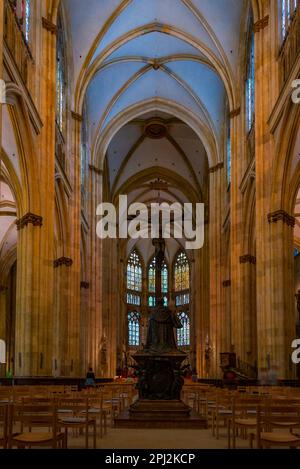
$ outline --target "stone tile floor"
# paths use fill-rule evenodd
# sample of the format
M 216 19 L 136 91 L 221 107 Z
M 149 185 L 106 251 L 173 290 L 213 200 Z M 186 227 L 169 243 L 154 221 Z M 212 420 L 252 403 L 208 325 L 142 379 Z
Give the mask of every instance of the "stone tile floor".
M 227 436 L 221 435 L 219 440 L 212 436 L 211 430 L 181 430 L 159 429 L 120 429 L 108 428 L 108 433 L 101 439 L 97 437 L 97 449 L 227 449 Z M 68 441 L 68 448 L 84 448 L 84 436 L 74 437 L 70 434 Z M 237 444 L 239 448 L 249 448 L 249 442 L 242 440 L 238 440 Z M 90 445 L 92 445 L 92 437 L 90 437 Z

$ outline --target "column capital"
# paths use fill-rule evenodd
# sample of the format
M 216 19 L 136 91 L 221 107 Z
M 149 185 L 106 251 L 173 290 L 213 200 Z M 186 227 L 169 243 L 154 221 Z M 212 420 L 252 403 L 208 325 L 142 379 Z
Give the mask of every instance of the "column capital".
M 60 258 L 55 260 L 54 263 L 54 268 L 57 268 L 61 266 L 71 267 L 73 264 L 73 260 L 69 258 L 63 257 Z
M 229 117 L 231 119 L 232 119 L 240 115 L 241 111 L 241 108 L 239 107 L 235 109 L 234 108 L 231 112 L 230 110 Z
M 268 220 L 270 224 L 272 223 L 276 223 L 279 221 L 281 221 L 288 226 L 294 228 L 295 226 L 296 221 L 294 216 L 290 215 L 285 211 L 281 209 L 274 212 L 268 214 Z
M 73 111 L 71 113 L 72 118 L 77 121 L 80 122 L 84 121 L 83 120 L 82 115 L 79 114 Z
M 50 32 L 52 34 L 57 34 L 57 26 L 52 22 L 48 19 L 44 17 L 42 17 L 42 24 L 43 28 Z
M 266 27 L 268 26 L 269 22 L 269 15 L 268 15 L 263 18 L 257 21 L 253 26 L 253 30 L 255 33 L 260 31 Z
M 209 168 L 209 173 L 214 173 L 224 168 L 224 164 L 225 163 L 222 162 L 218 163 L 218 164 L 214 166 Z
M 89 169 L 99 175 L 102 175 L 103 174 L 103 170 L 100 169 L 95 167 L 94 165 L 89 165 Z
M 240 256 L 240 264 L 247 264 L 247 263 L 255 265 L 256 263 L 256 257 L 250 254 L 246 254 L 248 255 Z
M 29 213 L 26 214 L 18 220 L 16 222 L 17 229 L 18 231 L 22 229 L 28 225 L 28 224 L 32 224 L 33 226 L 37 226 L 41 227 L 43 223 L 43 218 L 40 216 L 29 212 Z
M 229 279 L 222 282 L 223 289 L 224 288 L 232 287 L 231 286 L 231 280 Z

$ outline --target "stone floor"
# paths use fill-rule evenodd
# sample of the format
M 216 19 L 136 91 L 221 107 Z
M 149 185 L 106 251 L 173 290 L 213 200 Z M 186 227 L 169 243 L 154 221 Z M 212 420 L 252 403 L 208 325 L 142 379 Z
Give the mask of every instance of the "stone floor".
M 219 440 L 212 436 L 211 430 L 186 430 L 154 429 L 150 430 L 130 429 L 120 429 L 108 428 L 107 434 L 101 439 L 97 438 L 97 449 L 227 449 L 227 439 L 225 435 L 221 435 Z M 73 438 L 70 433 L 68 444 L 68 448 L 84 448 L 84 438 L 81 436 Z M 236 445 L 240 448 L 249 448 L 248 441 L 238 440 Z M 90 445 L 92 445 L 92 438 L 90 438 Z

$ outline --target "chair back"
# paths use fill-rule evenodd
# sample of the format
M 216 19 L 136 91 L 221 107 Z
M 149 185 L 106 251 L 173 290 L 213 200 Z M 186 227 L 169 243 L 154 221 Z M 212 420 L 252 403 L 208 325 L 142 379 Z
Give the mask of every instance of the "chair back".
M 10 413 L 9 411 L 10 409 L 9 404 L 0 404 L 0 446 L 1 446 L 5 449 L 7 448 L 8 438 L 9 418 Z
M 53 404 L 49 404 L 15 403 L 11 405 L 11 414 L 9 430 L 9 441 L 13 440 L 13 428 L 15 424 L 20 424 L 20 432 L 22 433 L 26 430 L 32 432 L 33 429 L 49 429 L 52 434 L 53 446 L 55 449 L 57 446 L 58 421 L 57 412 L 57 407 Z

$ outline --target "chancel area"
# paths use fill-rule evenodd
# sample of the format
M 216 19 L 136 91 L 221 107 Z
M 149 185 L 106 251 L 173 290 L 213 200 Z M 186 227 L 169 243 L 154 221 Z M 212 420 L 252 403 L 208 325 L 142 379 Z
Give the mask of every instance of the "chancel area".
M 294 0 L 2 0 L 0 8 L 0 448 L 58 448 L 247 448 L 300 447 L 300 1 Z

